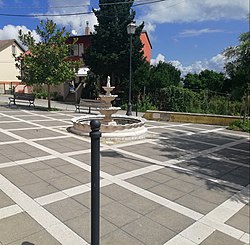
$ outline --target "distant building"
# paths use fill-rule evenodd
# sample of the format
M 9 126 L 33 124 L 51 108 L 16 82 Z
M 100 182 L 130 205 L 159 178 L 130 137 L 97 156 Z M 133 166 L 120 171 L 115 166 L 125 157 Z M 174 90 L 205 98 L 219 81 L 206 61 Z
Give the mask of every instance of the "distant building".
M 26 51 L 24 49 L 15 39 L 11 39 L 9 40 L 0 40 L 0 93 L 10 93 L 13 88 L 21 82 L 16 76 L 20 75 L 20 71 L 17 67 L 16 69 L 15 63 L 16 63 L 14 55 L 18 56 Z
M 84 60 L 86 49 L 90 47 L 91 43 L 90 39 L 91 35 L 89 27 L 87 22 L 87 25 L 85 29 L 85 34 L 83 35 L 74 35 L 69 37 L 69 38 L 66 42 L 69 44 L 73 44 L 72 47 L 69 58 L 71 60 L 78 61 L 82 61 L 84 65 Z M 141 41 L 143 45 L 143 48 L 144 56 L 146 59 L 146 61 L 150 63 L 152 46 L 146 31 L 143 31 L 140 36 Z M 79 84 L 84 81 L 84 79 L 87 75 L 88 69 L 87 67 L 83 67 L 79 69 L 78 74 L 76 74 L 76 76 L 75 81 L 72 82 L 75 90 L 77 88 Z

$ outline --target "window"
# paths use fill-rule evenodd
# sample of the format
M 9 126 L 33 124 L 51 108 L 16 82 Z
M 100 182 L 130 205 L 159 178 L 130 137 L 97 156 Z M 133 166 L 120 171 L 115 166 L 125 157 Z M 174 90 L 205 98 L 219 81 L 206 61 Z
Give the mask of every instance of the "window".
M 16 55 L 16 47 L 13 43 L 12 48 L 12 55 Z
M 78 56 L 78 44 L 74 44 L 73 47 L 73 54 L 74 56 Z
M 85 44 L 81 43 L 79 45 L 79 56 L 83 56 L 81 55 L 84 54 L 84 45 Z

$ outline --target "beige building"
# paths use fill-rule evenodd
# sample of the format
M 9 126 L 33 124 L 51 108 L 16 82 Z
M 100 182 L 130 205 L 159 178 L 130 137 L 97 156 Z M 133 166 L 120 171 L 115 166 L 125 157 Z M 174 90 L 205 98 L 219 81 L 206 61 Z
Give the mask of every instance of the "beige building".
M 25 51 L 19 43 L 14 39 L 9 39 L 11 40 L 0 40 L 0 93 L 10 93 L 12 88 L 19 84 L 22 81 L 17 79 L 17 76 L 21 74 L 18 68 L 16 68 L 15 63 L 15 59 L 14 55 L 18 56 L 23 53 L 25 52 Z

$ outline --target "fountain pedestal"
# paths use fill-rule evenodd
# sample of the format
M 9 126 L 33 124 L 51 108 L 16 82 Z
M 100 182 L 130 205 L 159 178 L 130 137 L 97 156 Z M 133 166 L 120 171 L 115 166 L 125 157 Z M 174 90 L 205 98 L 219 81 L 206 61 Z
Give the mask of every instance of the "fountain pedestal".
M 116 113 L 118 113 L 116 112 L 122 108 L 117 107 L 113 107 L 111 103 L 118 95 L 112 95 L 111 93 L 115 87 L 110 86 L 110 77 L 108 77 L 106 86 L 101 87 L 105 90 L 106 94 L 104 95 L 100 95 L 98 96 L 108 104 L 111 106 L 108 108 L 100 108 L 99 111 L 104 117 L 102 121 L 102 123 L 110 125 L 116 125 L 116 122 L 113 120 L 112 115 Z

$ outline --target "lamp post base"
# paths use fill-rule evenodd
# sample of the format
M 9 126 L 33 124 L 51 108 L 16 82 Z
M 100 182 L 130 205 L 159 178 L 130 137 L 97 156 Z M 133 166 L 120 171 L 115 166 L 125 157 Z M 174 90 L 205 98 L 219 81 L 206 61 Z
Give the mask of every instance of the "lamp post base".
M 127 111 L 126 114 L 127 116 L 131 116 L 132 114 L 131 107 L 131 103 L 128 103 Z

